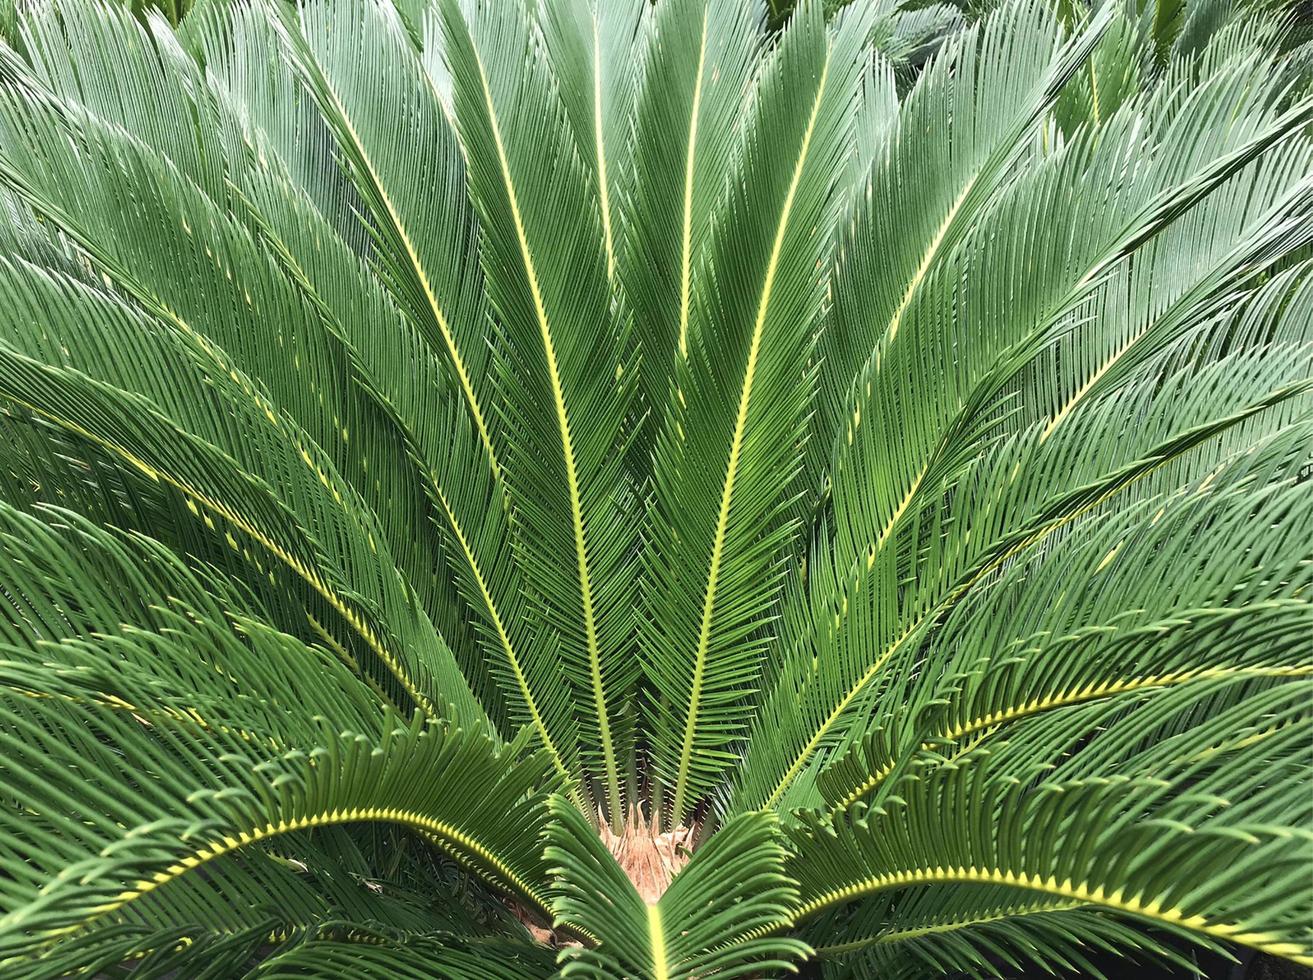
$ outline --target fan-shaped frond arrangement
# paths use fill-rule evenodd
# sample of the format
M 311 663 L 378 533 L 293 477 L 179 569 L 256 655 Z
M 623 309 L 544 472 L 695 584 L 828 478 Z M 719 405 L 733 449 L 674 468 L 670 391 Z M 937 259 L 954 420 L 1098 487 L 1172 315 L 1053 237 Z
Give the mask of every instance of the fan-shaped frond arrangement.
M 806 2 L 782 25 L 760 0 L 306 0 L 203 0 L 178 26 L 89 0 L 50 0 L 21 11 L 0 56 L 0 972 L 13 977 L 718 977 L 779 975 L 813 959 L 826 976 L 1003 975 L 1026 966 L 1093 974 L 1105 954 L 1178 962 L 1187 943 L 1245 947 L 1311 964 L 1313 577 L 1313 100 L 1280 18 L 1110 2 L 1083 17 L 1016 0 L 970 26 L 954 11 L 859 0 L 832 17 Z

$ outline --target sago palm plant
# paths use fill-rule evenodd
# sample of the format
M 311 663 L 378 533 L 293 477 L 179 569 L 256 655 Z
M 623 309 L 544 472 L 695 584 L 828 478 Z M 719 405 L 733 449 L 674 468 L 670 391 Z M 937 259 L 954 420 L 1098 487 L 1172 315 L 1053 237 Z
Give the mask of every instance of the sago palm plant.
M 827 23 L 814 0 L 773 33 L 762 0 L 575 0 L 202 2 L 180 26 L 81 0 L 26 9 L 0 69 L 0 976 L 17 977 L 684 978 L 777 975 L 800 967 L 853 978 L 1096 968 L 1105 953 L 1180 962 L 1193 942 L 1311 962 L 1313 461 L 1313 105 L 1281 58 L 1282 21 L 1208 14 L 1164 51 L 1137 4 L 1105 6 L 1070 30 L 1039 0 L 1017 0 L 951 37 L 911 85 L 903 64 L 919 28 L 886 2 L 856 1 Z

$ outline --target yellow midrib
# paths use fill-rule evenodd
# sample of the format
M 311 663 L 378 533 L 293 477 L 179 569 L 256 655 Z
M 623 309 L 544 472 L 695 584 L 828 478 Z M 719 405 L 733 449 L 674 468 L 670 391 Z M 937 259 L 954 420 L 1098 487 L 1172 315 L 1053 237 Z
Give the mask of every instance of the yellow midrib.
M 979 171 L 970 177 L 944 217 L 927 247 L 917 268 L 911 277 L 890 319 L 883 337 L 877 342 L 874 352 L 877 369 L 881 364 L 885 351 L 898 334 L 902 319 L 916 292 L 925 278 L 962 205 L 979 177 Z M 848 441 L 852 443 L 856 429 L 860 427 L 862 416 L 860 398 L 850 414 Z M 867 394 L 869 398 L 870 386 L 868 381 Z
M 283 751 L 286 747 L 274 736 L 267 733 L 262 735 L 246 729 L 235 728 L 222 724 L 211 724 L 194 707 L 183 710 L 166 705 L 146 707 L 135 705 L 113 694 L 96 691 L 92 697 L 83 698 L 74 694 L 40 691 L 10 684 L 0 684 L 1 689 L 35 700 L 56 700 L 81 706 L 92 705 L 116 711 L 125 711 L 142 721 L 149 717 L 166 719 L 173 722 L 194 724 L 205 731 L 214 731 L 223 735 L 237 737 L 250 744 L 265 745 L 277 751 Z M 62 643 L 55 641 L 39 641 L 42 646 L 60 647 Z
M 819 746 L 830 729 L 870 680 L 877 674 L 900 647 L 927 618 L 929 613 L 921 616 L 890 644 L 840 700 L 804 746 L 763 805 L 764 810 L 775 804 Z
M 687 355 L 687 341 L 691 296 L 692 232 L 692 214 L 696 151 L 707 42 L 709 5 L 704 5 L 697 70 L 693 95 L 688 145 L 686 153 L 684 181 L 681 251 L 681 281 L 680 314 L 678 344 L 681 357 Z
M 713 544 L 695 658 L 689 705 L 672 809 L 675 821 L 681 819 L 699 711 L 699 706 L 717 589 L 735 482 L 761 343 L 779 261 L 795 198 L 809 151 L 830 68 L 830 50 L 828 44 L 818 86 L 773 241 L 758 305 L 731 444 Z
M 451 508 L 438 482 L 435 478 L 433 484 L 449 523 L 459 543 L 473 574 L 511 669 L 534 723 L 557 770 L 568 782 L 572 782 L 572 776 L 550 735 L 516 653 L 494 599 L 475 555 L 470 547 L 462 526 Z M 577 787 L 571 786 L 571 798 L 582 811 L 584 806 Z
M 1086 883 L 1000 869 L 999 868 L 920 868 L 869 877 L 842 888 L 825 892 L 800 907 L 793 917 L 795 922 L 833 905 L 893 888 L 924 884 L 955 883 L 991 884 L 1025 889 L 1161 921 L 1178 927 L 1254 948 L 1307 965 L 1313 965 L 1313 957 L 1299 944 L 1282 941 L 1271 933 L 1247 931 L 1236 925 L 1224 922 L 1211 922 L 1203 915 L 1188 916 L 1179 907 L 1163 908 L 1158 900 L 1145 901 L 1140 895 L 1126 896 L 1121 888 L 1110 893 L 1102 886 L 1091 887 Z
M 927 460 L 912 482 L 909 488 L 881 530 L 876 541 L 869 549 L 867 560 L 867 570 L 870 571 L 874 566 L 880 552 L 900 519 L 914 498 L 930 467 L 930 460 Z
M 321 71 L 325 89 L 329 94 L 358 153 L 400 239 L 448 350 L 462 391 L 485 449 L 495 479 L 500 479 L 500 467 L 486 421 L 474 390 L 462 355 L 444 311 L 436 296 L 415 246 L 351 120 L 350 116 L 325 74 Z
M 902 297 L 891 318 L 886 331 L 886 342 L 891 342 L 897 335 L 902 319 L 912 299 L 928 272 L 957 214 L 978 177 L 975 173 L 967 182 L 945 216 L 923 255 L 922 259 L 909 282 Z
M 615 275 L 615 257 L 604 138 L 601 45 L 598 13 L 594 10 L 592 17 L 592 24 L 594 47 L 594 124 L 600 209 L 602 219 L 608 278 L 613 280 Z
M 834 807 L 834 811 L 842 811 L 848 809 L 855 802 L 875 789 L 893 770 L 894 762 L 887 762 L 856 787 Z M 924 742 L 921 748 L 925 748 Z
M 470 49 L 478 68 L 485 105 L 538 323 L 546 358 L 566 469 L 585 634 L 588 651 L 590 675 L 610 798 L 612 823 L 619 827 L 622 821 L 618 775 L 601 672 L 591 580 L 589 571 L 576 462 L 555 348 L 534 261 L 530 249 L 487 75 L 482 59 L 471 39 Z
M 1095 69 L 1092 56 L 1087 64 L 1091 83 L 1091 104 L 1093 115 L 1093 120 L 1096 125 L 1100 124 L 1101 120 L 1099 105 L 1100 100 L 1098 86 Z
M 1045 442 L 1053 432 L 1097 383 L 1136 342 L 1147 333 L 1149 327 L 1147 324 L 1126 339 L 1103 364 L 1099 366 L 1059 409 L 1042 431 L 1039 438 L 1040 443 Z
M 670 974 L 662 914 L 658 903 L 651 903 L 646 906 L 647 912 L 647 921 L 652 957 L 653 980 L 670 980 Z

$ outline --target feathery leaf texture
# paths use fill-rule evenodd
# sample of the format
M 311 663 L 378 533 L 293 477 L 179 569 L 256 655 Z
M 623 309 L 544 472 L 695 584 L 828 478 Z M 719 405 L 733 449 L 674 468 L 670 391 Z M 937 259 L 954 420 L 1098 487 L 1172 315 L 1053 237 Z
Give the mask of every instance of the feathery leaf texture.
M 1313 656 L 1313 97 L 1280 18 L 1219 4 L 1106 2 L 1087 14 L 1014 0 L 972 23 L 948 6 L 856 0 L 837 12 L 749 0 L 207 0 L 172 20 L 91 0 L 41 0 L 18 11 L 0 49 L 0 974 L 18 977 L 694 978 L 783 975 L 814 959 L 827 977 L 995 976 L 1026 967 L 1096 976 L 1107 955 L 1180 965 L 1187 942 L 1313 962 Z M 637 830 L 689 846 L 664 894 L 639 893 L 623 864 Z

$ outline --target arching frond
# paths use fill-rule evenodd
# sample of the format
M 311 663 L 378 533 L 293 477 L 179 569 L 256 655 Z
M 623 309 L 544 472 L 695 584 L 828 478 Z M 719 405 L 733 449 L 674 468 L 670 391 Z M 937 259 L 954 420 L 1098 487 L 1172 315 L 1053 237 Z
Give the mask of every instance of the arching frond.
M 1191 492 L 1154 504 L 1156 520 L 1113 520 L 1081 527 L 1045 553 L 1006 571 L 1003 581 L 1024 581 L 1039 621 L 1010 602 L 1007 617 L 960 608 L 936 639 L 965 660 L 972 650 L 991 649 L 998 660 L 979 672 L 940 654 L 928 653 L 925 665 L 943 665 L 942 683 L 926 680 L 912 714 L 924 713 L 924 743 L 894 750 L 886 773 L 834 797 L 835 817 L 806 817 L 794 838 L 800 875 L 817 874 L 815 891 L 801 905 L 807 914 L 888 889 L 949 883 L 993 885 L 1099 908 L 1290 956 L 1306 956 L 1295 880 L 1308 843 L 1302 832 L 1274 830 L 1303 825 L 1306 794 L 1280 774 L 1303 765 L 1310 666 L 1303 640 L 1313 622 L 1304 595 L 1308 561 L 1284 545 L 1303 534 L 1311 518 L 1302 486 L 1277 485 L 1261 497 L 1248 491 L 1255 472 L 1242 465 L 1221 470 L 1212 493 Z M 969 620 L 996 630 L 1016 627 L 1019 642 L 975 643 L 957 630 Z M 973 810 L 952 802 L 959 791 L 991 802 L 988 831 L 973 830 Z M 1191 668 L 1149 676 L 1134 673 L 1139 664 L 1170 663 L 1174 653 Z M 1172 608 L 1136 609 L 1124 597 L 1151 593 Z M 1248 539 L 1241 567 L 1236 548 L 1213 548 L 1231 533 Z M 1209 542 L 1179 526 L 1181 521 L 1209 526 Z M 1120 621 L 1103 623 L 1093 608 L 1104 604 Z M 899 751 L 918 754 L 908 765 L 897 765 Z M 1084 657 L 1064 652 L 1067 643 L 1085 647 Z M 1254 534 L 1254 507 L 1265 533 Z M 1070 603 L 1085 608 L 1069 620 Z M 1292 445 L 1308 445 L 1306 429 Z M 1114 844 L 1099 834 L 1126 835 Z
M 310 941 L 276 954 L 263 962 L 250 976 L 264 980 L 314 977 L 329 978 L 345 976 L 383 980 L 423 980 L 434 975 L 435 971 L 452 980 L 532 980 L 550 973 L 552 957 L 545 951 L 527 944 L 491 943 L 444 943 L 433 939 L 413 942 L 372 944 L 368 942 Z
M 758 974 L 761 970 L 790 969 L 793 959 L 808 952 L 805 945 L 792 938 L 768 935 L 785 923 L 783 916 L 795 894 L 779 870 L 785 854 L 774 818 L 761 814 L 746 815 L 731 822 L 688 864 L 658 901 L 645 904 L 598 840 L 588 833 L 578 812 L 558 805 L 547 858 L 558 864 L 564 885 L 555 903 L 559 920 L 578 928 L 596 929 L 597 948 L 563 951 L 563 977 L 643 976 L 663 980 L 713 975 L 731 977 Z
M 636 673 L 625 647 L 631 635 L 633 495 L 623 468 L 634 366 L 626 349 L 627 326 L 611 299 L 597 211 L 596 185 L 589 183 L 546 64 L 534 54 L 538 40 L 519 1 L 494 7 L 444 3 L 441 12 L 443 45 L 453 78 L 456 113 L 470 166 L 471 188 L 480 210 L 489 296 L 501 337 L 495 371 L 508 439 L 506 475 L 517 508 L 518 544 L 534 599 L 541 605 L 541 626 L 555 637 L 566 674 L 576 691 L 582 745 L 614 828 L 622 824 L 622 768 L 631 751 L 632 707 L 626 704 Z M 574 555 L 563 567 L 561 555 Z
M 1001 886 L 1031 895 L 1065 899 L 1106 909 L 1137 921 L 1163 924 L 1298 959 L 1307 959 L 1305 928 L 1298 911 L 1303 901 L 1301 879 L 1311 842 L 1302 834 L 1293 843 L 1272 824 L 1308 818 L 1298 796 L 1272 785 L 1308 762 L 1300 753 L 1309 740 L 1306 726 L 1295 722 L 1248 748 L 1195 762 L 1158 760 L 1141 774 L 1080 779 L 1040 778 L 1032 787 L 1013 779 L 993 782 L 984 749 L 967 755 L 937 778 L 904 783 L 897 805 L 860 818 L 840 817 L 833 824 L 807 823 L 794 842 L 801 856 L 794 867 L 803 884 L 802 916 L 896 888 L 923 885 Z M 955 807 L 958 792 L 989 801 L 998 814 L 985 835 L 978 835 Z M 1285 700 L 1287 718 L 1298 715 L 1307 686 Z M 1069 835 L 1075 825 L 1084 828 L 1077 839 Z M 1248 801 L 1230 812 L 1232 800 Z M 1099 831 L 1089 834 L 1090 818 Z
M 864 904 L 853 917 L 821 917 L 813 927 L 826 943 L 818 941 L 817 956 L 826 966 L 826 976 L 855 977 L 876 973 L 893 977 L 953 973 L 981 977 L 1002 977 L 1027 967 L 1106 978 L 1098 959 L 1112 953 L 1145 964 L 1187 968 L 1191 965 L 1133 927 L 1104 912 L 1068 900 L 1019 896 L 1002 888 L 955 889 L 930 887 L 891 894 Z
M 670 398 L 673 366 L 688 353 L 691 331 L 697 328 L 693 313 L 696 276 L 709 245 L 712 226 L 747 107 L 763 39 L 759 30 L 765 11 L 753 1 L 713 2 L 706 0 L 677 0 L 659 5 L 652 15 L 652 39 L 639 83 L 634 117 L 633 188 L 624 213 L 629 230 L 618 268 L 634 312 L 634 330 L 641 354 L 639 368 L 647 414 L 645 443 L 650 446 Z
M 548 767 L 542 754 L 522 758 L 519 745 L 500 750 L 488 737 L 395 716 L 329 649 L 312 647 L 257 623 L 238 592 L 224 600 L 223 578 L 189 570 L 165 549 L 146 539 L 111 534 L 78 521 L 64 527 L 4 508 L 6 580 L 14 598 L 0 665 L 6 776 L 4 915 L 0 916 L 0 951 L 17 969 L 61 938 L 79 939 L 110 927 L 175 925 L 231 887 L 250 897 L 246 925 L 340 918 L 326 891 L 312 891 L 267 857 L 287 835 L 362 822 L 392 823 L 422 835 L 482 876 L 544 909 L 539 845 L 521 822 L 546 818 L 539 786 Z M 60 622 L 63 596 L 77 591 L 81 622 Z M 489 834 L 488 815 L 518 814 L 501 837 Z M 450 774 L 439 782 L 415 782 L 415 771 Z

